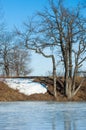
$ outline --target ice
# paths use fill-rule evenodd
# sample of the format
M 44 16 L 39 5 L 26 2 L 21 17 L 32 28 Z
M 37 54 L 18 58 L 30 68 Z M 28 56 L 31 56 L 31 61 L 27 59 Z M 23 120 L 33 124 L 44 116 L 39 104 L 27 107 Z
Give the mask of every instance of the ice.
M 19 92 L 25 94 L 25 95 L 40 94 L 40 93 L 45 94 L 47 91 L 47 86 L 44 84 L 42 84 L 38 82 L 34 82 L 33 79 L 27 79 L 21 78 L 23 79 L 19 78 L 8 78 L 10 79 L 5 79 L 4 82 L 11 88 L 15 90 L 19 90 Z

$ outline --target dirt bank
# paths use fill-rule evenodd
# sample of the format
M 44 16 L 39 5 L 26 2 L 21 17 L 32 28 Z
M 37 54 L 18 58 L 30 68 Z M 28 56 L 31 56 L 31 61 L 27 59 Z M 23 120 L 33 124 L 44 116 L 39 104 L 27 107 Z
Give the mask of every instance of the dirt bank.
M 18 92 L 18 90 L 14 90 L 8 87 L 5 83 L 1 82 L 0 83 L 0 101 L 56 101 L 56 100 L 53 95 L 53 80 L 48 78 L 35 78 L 35 81 L 38 81 L 46 84 L 47 86 L 48 84 L 48 88 L 49 88 L 47 93 L 45 94 L 36 94 L 28 96 L 25 95 Z M 82 86 L 78 92 L 73 98 L 73 99 L 70 100 L 73 101 L 86 101 L 86 81 L 85 81 Z M 61 87 L 59 81 L 60 83 L 60 79 L 58 82 L 57 80 L 57 85 L 58 89 L 57 94 L 57 101 L 68 101 L 68 100 L 63 94 L 63 88 Z

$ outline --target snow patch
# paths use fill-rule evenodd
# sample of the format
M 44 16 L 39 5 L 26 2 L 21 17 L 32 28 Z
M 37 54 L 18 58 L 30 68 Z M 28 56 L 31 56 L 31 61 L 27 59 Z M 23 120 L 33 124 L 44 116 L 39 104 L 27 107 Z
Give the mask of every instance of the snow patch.
M 37 83 L 39 82 L 34 82 L 33 79 L 25 79 L 21 78 L 23 79 L 19 78 L 14 78 L 16 79 L 9 78 L 11 79 L 5 79 L 4 82 L 11 88 L 16 90 L 16 89 L 21 93 L 22 93 L 26 95 L 39 94 L 41 93 L 44 94 L 47 92 L 47 86 L 45 84 Z

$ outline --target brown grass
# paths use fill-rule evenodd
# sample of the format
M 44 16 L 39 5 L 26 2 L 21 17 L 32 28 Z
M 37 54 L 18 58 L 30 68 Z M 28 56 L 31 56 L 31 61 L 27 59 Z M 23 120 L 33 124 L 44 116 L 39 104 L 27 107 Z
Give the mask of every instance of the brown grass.
M 53 79 L 51 78 L 45 77 L 47 78 L 43 77 L 37 77 L 36 79 L 35 77 L 35 82 L 46 83 L 44 84 L 48 85 L 48 92 L 45 94 L 35 94 L 28 96 L 25 95 L 18 92 L 18 90 L 14 90 L 8 87 L 5 83 L 1 82 L 0 83 L 0 101 L 68 101 L 67 96 L 66 98 L 63 94 L 63 90 L 64 88 L 62 87 L 63 81 L 62 82 L 60 78 L 57 78 L 57 89 L 58 87 L 57 94 L 57 100 L 54 98 L 53 93 Z M 85 80 L 82 86 L 75 96 L 70 100 L 72 101 L 86 101 L 86 82 Z M 81 77 L 80 79 L 78 78 L 77 80 L 77 84 L 79 84 Z

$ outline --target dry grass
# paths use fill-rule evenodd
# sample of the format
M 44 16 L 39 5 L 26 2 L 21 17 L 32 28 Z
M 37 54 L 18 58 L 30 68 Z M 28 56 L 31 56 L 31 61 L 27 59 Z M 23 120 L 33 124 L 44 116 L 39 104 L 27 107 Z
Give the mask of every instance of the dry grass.
M 48 92 L 45 94 L 36 94 L 28 96 L 25 95 L 18 92 L 18 90 L 14 90 L 10 88 L 5 84 L 2 82 L 0 82 L 0 101 L 68 101 L 67 96 L 66 98 L 63 94 L 63 89 L 64 89 L 61 84 L 63 84 L 63 80 L 62 82 L 60 78 L 57 78 L 57 89 L 58 87 L 57 92 L 57 100 L 54 98 L 53 93 L 53 80 L 52 78 L 48 78 L 47 76 L 47 78 L 43 77 L 38 77 L 36 78 L 35 79 L 36 82 L 45 83 L 47 86 L 48 84 Z M 74 95 L 73 99 L 70 100 L 73 101 L 86 101 L 86 81 L 85 80 L 83 84 L 82 85 L 82 86 L 75 96 Z M 77 79 L 77 84 L 79 84 L 81 80 L 81 79 L 79 76 Z

